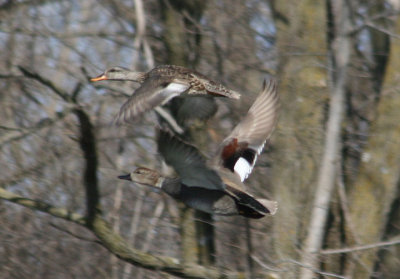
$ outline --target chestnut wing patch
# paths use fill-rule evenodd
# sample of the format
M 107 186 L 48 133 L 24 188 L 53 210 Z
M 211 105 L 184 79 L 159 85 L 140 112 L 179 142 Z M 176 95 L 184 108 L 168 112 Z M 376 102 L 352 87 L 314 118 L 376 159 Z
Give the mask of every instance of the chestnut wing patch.
M 248 142 L 238 142 L 237 138 L 233 138 L 229 143 L 225 145 L 221 153 L 222 165 L 226 168 L 233 172 L 237 173 L 240 177 L 241 181 L 245 180 L 251 172 L 254 166 L 255 162 L 257 158 L 257 151 L 249 147 Z

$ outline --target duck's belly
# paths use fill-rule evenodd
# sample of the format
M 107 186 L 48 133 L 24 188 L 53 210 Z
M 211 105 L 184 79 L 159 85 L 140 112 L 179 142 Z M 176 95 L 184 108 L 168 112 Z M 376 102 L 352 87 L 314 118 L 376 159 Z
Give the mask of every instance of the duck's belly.
M 234 200 L 228 195 L 225 192 L 217 190 L 211 190 L 198 187 L 182 187 L 182 190 L 178 198 L 180 200 L 190 207 L 199 210 L 212 214 L 229 215 L 235 214 L 236 206 Z

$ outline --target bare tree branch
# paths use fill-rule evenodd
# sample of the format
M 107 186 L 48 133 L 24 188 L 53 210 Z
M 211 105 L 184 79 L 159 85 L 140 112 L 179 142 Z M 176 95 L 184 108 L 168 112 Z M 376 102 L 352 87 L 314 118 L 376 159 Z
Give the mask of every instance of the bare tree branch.
M 98 165 L 98 160 L 96 146 L 96 142 L 92 125 L 89 117 L 85 112 L 85 111 L 79 108 L 76 108 L 75 111 L 80 123 L 80 136 L 79 140 L 81 148 L 84 154 L 85 160 L 84 185 L 85 185 L 86 193 L 87 219 L 89 227 L 90 226 L 95 217 L 96 214 L 101 212 L 100 207 L 97 173 Z
M 84 154 L 85 162 L 84 183 L 86 191 L 87 220 L 90 227 L 95 217 L 96 214 L 100 212 L 100 205 L 98 189 L 98 181 L 97 177 L 98 161 L 96 146 L 96 142 L 92 125 L 89 117 L 83 109 L 79 107 L 77 107 L 73 110 L 78 118 L 80 125 L 80 135 L 79 140 L 80 146 Z M 49 80 L 37 73 L 29 70 L 20 65 L 19 68 L 25 76 L 36 80 L 53 91 L 57 95 L 67 102 L 76 104 L 77 100 L 76 100 L 81 88 L 81 83 L 77 83 L 71 95 L 59 88 Z
M 8 191 L 0 187 L 0 199 L 6 200 L 16 204 L 49 214 L 55 217 L 69 221 L 85 227 L 94 233 L 100 241 L 101 245 L 108 249 L 112 253 L 122 260 L 143 268 L 164 272 L 183 278 L 204 279 L 233 278 L 243 278 L 244 274 L 240 272 L 230 272 L 222 270 L 194 264 L 188 265 L 182 264 L 180 260 L 175 258 L 162 256 L 157 256 L 134 249 L 119 235 L 112 230 L 110 224 L 98 215 L 95 215 L 90 227 L 87 224 L 86 218 L 79 214 L 67 210 L 67 209 L 56 207 L 44 202 L 23 197 Z M 266 276 L 266 274 L 256 274 L 261 277 Z
M 304 269 L 311 271 L 313 273 L 314 273 L 328 277 L 338 278 L 343 279 L 349 279 L 347 277 L 332 273 L 328 272 L 325 272 L 308 265 L 305 265 L 304 263 L 293 260 L 287 260 L 287 262 L 300 266 Z M 313 278 L 315 278 L 314 276 Z
M 338 249 L 328 249 L 320 251 L 319 253 L 323 255 L 338 254 L 346 253 L 350 253 L 369 249 L 379 248 L 383 247 L 396 245 L 400 244 L 400 240 L 398 236 L 392 240 L 386 241 L 370 244 L 344 248 Z
M 23 139 L 33 134 L 37 133 L 41 130 L 52 126 L 60 120 L 64 119 L 70 113 L 71 109 L 67 107 L 67 109 L 54 115 L 54 118 L 45 118 L 41 120 L 33 126 L 28 128 L 15 128 L 3 126 L 0 126 L 0 131 L 7 131 L 7 133 L 1 134 L 0 139 L 0 146 L 19 140 Z
M 40 211 L 59 218 L 69 221 L 73 222 L 80 225 L 85 225 L 86 221 L 85 217 L 77 213 L 71 212 L 64 208 L 55 207 L 47 203 L 40 201 L 31 199 L 15 194 L 4 189 L 0 187 L 0 199 L 7 200 L 16 204 L 35 210 Z
M 99 244 L 101 244 L 101 242 L 96 239 L 92 239 L 90 238 L 84 237 L 73 232 L 67 229 L 52 222 L 50 222 L 49 225 L 54 228 L 77 239 L 82 240 L 87 242 L 91 242 Z
M 47 87 L 51 89 L 51 90 L 65 101 L 67 102 L 71 102 L 72 100 L 70 96 L 63 90 L 57 87 L 54 83 L 38 74 L 38 73 L 32 71 L 22 66 L 18 66 L 18 67 L 25 76 L 36 80 Z

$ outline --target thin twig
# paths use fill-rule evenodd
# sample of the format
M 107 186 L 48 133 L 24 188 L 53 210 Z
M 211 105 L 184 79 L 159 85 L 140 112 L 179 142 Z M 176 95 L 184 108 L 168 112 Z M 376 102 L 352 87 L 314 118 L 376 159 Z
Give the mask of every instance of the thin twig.
M 55 114 L 53 118 L 45 118 L 36 123 L 33 126 L 24 128 L 15 128 L 11 127 L 1 126 L 0 129 L 9 131 L 0 137 L 0 146 L 19 140 L 21 140 L 33 134 L 37 133 L 42 129 L 50 127 L 54 125 L 59 121 L 69 115 L 74 108 L 70 107 L 62 111 Z
M 290 259 L 290 260 L 285 261 L 287 262 L 298 265 L 306 269 L 308 269 L 315 273 L 326 276 L 335 278 L 346 279 L 350 279 L 350 278 L 336 274 L 328 272 L 321 271 L 314 268 L 308 265 L 303 264 L 300 262 L 293 260 Z
M 330 249 L 322 250 L 318 253 L 325 255 L 336 254 L 349 253 L 359 251 L 376 248 L 380 248 L 382 247 L 396 245 L 400 244 L 400 239 L 396 239 L 388 241 L 379 242 L 371 244 L 357 246 L 344 248 L 338 249 Z
M 250 255 L 253 260 L 262 267 L 267 270 L 271 271 L 280 272 L 285 272 L 289 270 L 286 269 L 281 269 L 272 267 L 268 265 L 261 261 L 258 257 L 254 255 Z
M 399 35 L 389 31 L 388 29 L 382 27 L 375 24 L 371 22 L 367 22 L 366 24 L 365 22 L 365 26 L 369 27 L 385 34 L 391 37 L 391 38 L 400 39 L 400 37 Z
M 61 89 L 57 87 L 54 83 L 35 72 L 33 72 L 24 67 L 20 65 L 18 67 L 25 76 L 36 80 L 52 90 L 53 92 L 67 102 L 71 102 L 71 99 L 69 95 Z
M 102 244 L 101 243 L 99 240 L 85 237 L 79 235 L 65 228 L 55 224 L 56 223 L 51 222 L 48 224 L 54 228 L 62 232 L 72 236 L 77 239 L 81 240 L 98 244 Z

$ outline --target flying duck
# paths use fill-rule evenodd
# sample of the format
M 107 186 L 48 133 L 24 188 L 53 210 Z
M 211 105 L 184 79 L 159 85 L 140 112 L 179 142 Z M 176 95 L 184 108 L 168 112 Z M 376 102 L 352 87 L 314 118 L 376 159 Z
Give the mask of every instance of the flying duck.
M 96 77 L 91 79 L 91 81 L 112 80 L 127 80 L 141 83 L 141 87 L 137 88 L 127 101 L 122 106 L 116 118 L 116 123 L 128 122 L 136 118 L 143 113 L 156 107 L 156 106 L 165 104 L 171 99 L 184 93 L 187 95 L 207 95 L 240 99 L 240 94 L 227 88 L 221 84 L 211 80 L 199 73 L 193 70 L 179 66 L 173 65 L 160 65 L 147 72 L 136 72 L 120 67 L 114 67 L 107 70 L 103 73 Z
M 277 202 L 260 198 L 256 198 L 246 191 L 244 181 L 251 172 L 255 164 L 257 157 L 263 149 L 265 142 L 269 139 L 276 124 L 279 104 L 279 97 L 277 93 L 275 80 L 270 80 L 267 85 L 264 81 L 262 90 L 244 118 L 222 142 L 216 155 L 212 159 L 207 161 L 195 147 L 162 130 L 158 132 L 158 150 L 168 165 L 172 166 L 177 173 L 177 177 L 165 177 L 156 170 L 140 167 L 129 174 L 120 176 L 119 178 L 154 187 L 158 187 L 174 198 L 183 202 L 188 206 L 209 213 L 220 215 L 240 215 L 250 218 L 259 218 L 277 213 Z

